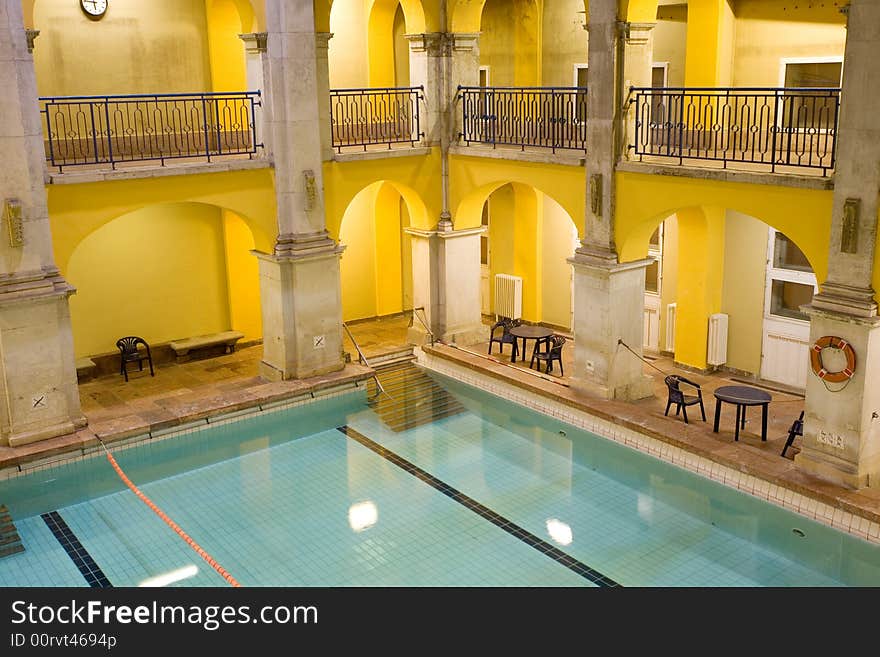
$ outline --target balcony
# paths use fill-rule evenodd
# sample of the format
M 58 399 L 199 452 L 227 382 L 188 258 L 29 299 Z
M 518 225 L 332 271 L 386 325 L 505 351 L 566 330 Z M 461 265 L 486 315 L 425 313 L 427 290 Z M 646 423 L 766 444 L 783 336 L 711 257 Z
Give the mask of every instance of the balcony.
M 630 149 L 639 160 L 684 165 L 685 161 L 719 162 L 724 167 L 778 173 L 803 173 L 811 171 L 827 177 L 834 168 L 837 130 L 840 104 L 840 88 L 631 88 L 630 100 L 635 106 L 635 137 Z
M 210 162 L 215 158 L 247 155 L 250 159 L 262 145 L 257 142 L 255 108 L 261 106 L 260 92 L 51 97 L 40 97 L 39 102 L 44 124 L 44 140 L 47 163 L 61 172 L 64 167 L 95 165 L 116 168 L 119 163 L 158 161 L 164 166 L 167 160 L 195 158 Z
M 424 134 L 421 129 L 420 103 L 424 100 L 423 87 L 388 87 L 380 88 L 330 89 L 331 145 L 340 154 L 344 149 L 366 151 L 371 147 L 384 146 L 388 149 L 403 145 L 414 147 L 420 143 Z
M 586 151 L 587 88 L 583 87 L 458 87 L 458 98 L 461 102 L 462 129 L 458 138 L 465 144 L 477 143 L 493 145 L 517 146 L 523 151 L 528 148 L 548 149 L 555 153 L 559 150 Z

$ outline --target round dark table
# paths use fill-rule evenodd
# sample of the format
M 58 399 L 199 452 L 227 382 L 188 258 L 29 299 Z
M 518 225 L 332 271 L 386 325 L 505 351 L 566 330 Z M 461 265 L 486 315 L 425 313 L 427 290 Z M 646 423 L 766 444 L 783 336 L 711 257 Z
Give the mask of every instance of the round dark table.
M 713 391 L 716 400 L 714 426 L 713 431 L 717 433 L 719 429 L 720 414 L 722 402 L 733 403 L 736 407 L 735 441 L 738 441 L 740 426 L 744 428 L 746 417 L 746 407 L 762 405 L 762 428 L 761 439 L 766 442 L 768 407 L 772 396 L 766 391 L 747 386 L 722 386 Z
M 547 339 L 553 335 L 554 331 L 546 327 L 534 325 L 520 325 L 509 329 L 509 334 L 517 338 L 522 339 L 522 361 L 525 361 L 527 340 L 531 339 L 536 341 L 535 349 L 541 340 Z M 515 361 L 519 350 L 515 339 L 511 361 Z

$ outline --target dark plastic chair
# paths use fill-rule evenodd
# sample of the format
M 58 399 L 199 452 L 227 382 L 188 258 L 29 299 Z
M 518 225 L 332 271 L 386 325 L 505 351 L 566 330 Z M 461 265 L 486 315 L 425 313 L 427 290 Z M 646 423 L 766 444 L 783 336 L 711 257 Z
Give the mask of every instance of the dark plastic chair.
M 781 453 L 781 456 L 785 457 L 787 449 L 793 445 L 793 442 L 796 436 L 803 436 L 803 425 L 804 411 L 801 411 L 799 416 L 792 424 L 790 428 L 787 440 Z
M 498 343 L 500 352 L 503 355 L 503 348 L 504 344 L 512 344 L 512 358 L 515 359 L 517 352 L 517 346 L 516 337 L 509 333 L 510 329 L 520 324 L 520 321 L 502 317 L 493 325 L 491 329 L 488 353 L 492 354 L 492 347 L 493 343 Z M 501 329 L 501 333 L 498 335 L 495 334 L 497 329 Z
M 150 375 L 154 377 L 154 372 L 150 349 L 149 345 L 143 338 L 135 336 L 128 336 L 119 339 L 116 344 L 121 353 L 121 360 L 120 373 L 125 376 L 125 381 L 128 382 L 127 364 L 137 362 L 139 367 L 139 371 L 143 371 L 143 361 L 148 360 L 150 371 Z M 144 345 L 145 352 L 139 349 L 139 345 Z
M 530 368 L 534 366 L 536 359 L 538 362 L 538 371 L 540 371 L 540 365 L 543 361 L 546 365 L 545 372 L 550 373 L 553 368 L 553 361 L 559 362 L 560 375 L 564 377 L 564 371 L 562 363 L 562 348 L 566 341 L 565 337 L 557 334 L 555 334 L 544 340 L 541 340 L 536 343 L 530 363 Z
M 699 404 L 702 416 L 702 420 L 705 422 L 706 418 L 701 389 L 700 385 L 680 375 L 668 375 L 664 380 L 668 389 L 668 401 L 664 415 L 668 415 L 669 410 L 672 404 L 676 404 L 676 417 L 681 412 L 683 416 L 685 423 L 689 423 L 686 410 L 687 406 Z M 682 383 L 687 384 L 695 388 L 697 394 L 693 395 L 685 394 L 680 387 Z

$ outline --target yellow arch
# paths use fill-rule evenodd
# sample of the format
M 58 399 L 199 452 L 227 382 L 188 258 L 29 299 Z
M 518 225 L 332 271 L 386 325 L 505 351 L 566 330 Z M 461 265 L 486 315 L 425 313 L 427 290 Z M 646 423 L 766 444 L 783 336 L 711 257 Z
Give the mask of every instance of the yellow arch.
M 830 231 L 833 205 L 833 191 L 758 184 L 618 172 L 616 176 L 617 183 L 615 229 L 615 238 L 621 263 L 645 257 L 649 236 L 661 221 L 682 208 L 722 207 L 756 218 L 780 231 L 796 243 L 811 263 L 818 280 L 823 281 L 827 275 Z
M 519 183 L 534 188 L 552 199 L 562 207 L 577 227 L 579 234 L 583 237 L 583 220 L 585 213 L 586 186 L 584 169 L 580 167 L 552 164 L 453 156 L 450 160 L 451 204 L 456 229 L 472 228 L 480 225 L 480 210 L 483 203 L 475 200 L 481 193 L 483 202 L 493 190 L 506 183 Z M 483 194 L 486 189 L 492 190 Z
M 314 6 L 315 26 L 316 32 L 330 32 L 330 15 L 332 7 L 332 0 L 314 0 Z
M 186 175 L 144 179 L 108 181 L 70 185 L 47 185 L 49 214 L 56 263 L 64 272 L 75 248 L 84 238 L 106 223 L 140 208 L 168 203 L 201 203 L 229 210 L 244 219 L 254 235 L 256 248 L 271 253 L 277 233 L 277 215 L 272 172 L 267 168 L 245 171 Z
M 480 32 L 481 17 L 486 0 L 450 0 L 449 16 L 451 21 L 451 31 L 455 33 L 476 33 Z
M 652 23 L 656 21 L 659 0 L 619 0 L 619 11 L 618 15 L 620 19 L 628 22 L 639 23 Z M 589 11 L 589 0 L 585 0 L 587 11 Z
M 335 213 L 327 216 L 327 230 L 332 239 L 338 241 L 346 211 L 357 196 L 369 189 L 380 184 L 386 184 L 393 188 L 405 201 L 410 217 L 410 225 L 415 228 L 426 229 L 433 227 L 428 217 L 428 210 L 418 191 L 406 184 L 395 180 L 379 178 L 369 183 L 349 196 L 341 214 Z

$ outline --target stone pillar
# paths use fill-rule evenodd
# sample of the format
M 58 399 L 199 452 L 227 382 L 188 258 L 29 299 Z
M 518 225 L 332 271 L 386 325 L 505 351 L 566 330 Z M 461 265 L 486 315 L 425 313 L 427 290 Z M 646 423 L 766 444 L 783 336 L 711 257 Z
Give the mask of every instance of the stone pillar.
M 4 163 L 0 171 L 0 247 L 0 445 L 17 446 L 71 432 L 87 423 L 80 410 L 68 300 L 74 289 L 64 280 L 54 262 L 44 178 L 46 173 L 42 126 L 38 109 L 35 71 L 24 28 L 21 2 L 0 3 L 0 84 L 0 160 Z
M 810 373 L 806 391 L 803 448 L 794 460 L 801 469 L 852 487 L 880 487 L 880 386 L 875 385 L 880 371 L 880 321 L 873 287 L 880 183 L 880 124 L 877 119 L 876 109 L 880 100 L 880 59 L 877 54 L 880 43 L 880 5 L 873 0 L 852 0 L 849 9 L 840 118 L 837 134 L 837 158 L 828 270 L 828 276 L 810 305 L 803 308 L 811 317 L 811 342 L 825 335 L 841 337 L 854 347 L 856 358 L 855 375 L 847 383 L 827 383 Z M 839 350 L 823 349 L 823 364 L 831 371 L 841 370 L 844 364 Z
M 332 160 L 334 152 L 332 147 L 330 111 L 329 46 L 329 42 L 334 34 L 326 32 L 316 33 L 316 63 L 319 125 L 322 160 L 327 161 Z
M 485 229 L 480 227 L 475 229 L 426 231 L 415 229 L 405 229 L 412 237 L 413 256 L 414 308 L 423 307 L 431 330 L 435 338 L 444 342 L 466 346 L 487 340 L 489 330 L 483 326 L 480 308 L 479 284 L 480 274 L 480 237 Z M 426 340 L 426 333 L 418 320 L 414 320 L 408 336 L 409 341 L 419 344 Z
M 621 93 L 622 86 L 624 34 L 618 21 L 616 0 L 591 0 L 588 40 L 589 82 L 587 125 L 587 197 L 584 240 L 569 262 L 574 266 L 574 298 L 575 367 L 573 387 L 598 387 L 609 399 L 636 399 L 652 395 L 651 379 L 643 374 L 641 361 L 619 344 L 622 340 L 641 356 L 644 306 L 644 270 L 651 261 L 647 259 L 619 264 L 614 238 L 615 190 L 614 169 L 620 150 L 622 128 Z
M 444 33 L 423 33 L 419 34 L 406 35 L 410 49 L 410 85 L 422 87 L 424 100 L 421 105 L 420 127 L 424 135 L 423 142 L 428 146 L 439 146 L 441 142 L 442 119 L 441 113 L 445 111 L 448 103 L 446 88 L 443 77 L 444 63 Z
M 269 103 L 273 120 L 265 127 L 274 145 L 275 187 L 279 231 L 273 254 L 255 252 L 260 261 L 261 298 L 263 329 L 263 358 L 259 374 L 271 380 L 302 378 L 339 370 L 344 367 L 342 344 L 342 316 L 339 265 L 342 248 L 333 241 L 326 230 L 323 191 L 321 135 L 321 122 L 327 119 L 320 114 L 318 94 L 318 55 L 312 3 L 302 3 L 297 0 L 267 0 L 268 50 L 267 79 L 271 79 Z
M 265 73 L 266 59 L 265 55 L 267 46 L 267 33 L 247 33 L 238 35 L 245 45 L 246 82 L 248 91 L 261 91 L 261 107 L 256 119 L 255 131 L 257 144 L 263 144 L 263 149 L 259 156 L 266 159 L 271 159 L 271 144 L 267 143 L 266 137 L 265 124 L 270 121 L 269 92 L 267 85 L 268 78 Z
M 622 27 L 624 42 L 624 88 L 627 96 L 631 87 L 650 87 L 652 83 L 653 45 L 653 30 L 656 23 L 624 23 Z M 623 129 L 621 133 L 624 141 L 621 153 L 629 160 L 631 149 L 628 147 L 635 144 L 635 133 L 636 107 L 634 102 L 630 103 L 628 97 L 621 117 L 623 121 Z

